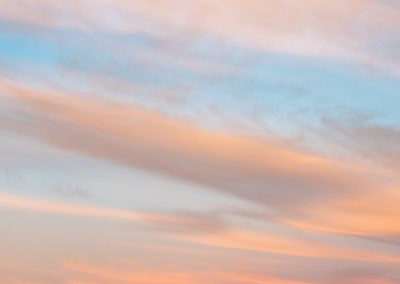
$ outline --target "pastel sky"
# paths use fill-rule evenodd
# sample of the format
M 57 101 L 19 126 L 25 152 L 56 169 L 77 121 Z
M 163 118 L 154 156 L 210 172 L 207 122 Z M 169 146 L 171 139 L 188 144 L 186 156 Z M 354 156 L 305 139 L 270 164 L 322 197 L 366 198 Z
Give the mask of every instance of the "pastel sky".
M 9 284 L 388 284 L 400 283 L 400 0 L 7 0 L 1 0 L 0 8 L 0 283 Z

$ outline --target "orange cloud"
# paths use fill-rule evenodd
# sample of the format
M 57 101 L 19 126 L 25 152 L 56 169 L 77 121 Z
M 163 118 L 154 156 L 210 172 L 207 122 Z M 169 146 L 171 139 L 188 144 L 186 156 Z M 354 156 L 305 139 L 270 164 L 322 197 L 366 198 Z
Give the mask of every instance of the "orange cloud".
M 148 225 L 157 229 L 166 230 L 173 232 L 211 232 L 224 229 L 225 225 L 218 219 L 206 214 L 202 215 L 191 212 L 157 214 L 155 213 L 138 212 L 131 210 L 126 210 L 114 208 L 107 208 L 84 204 L 76 204 L 44 199 L 4 193 L 0 193 L 0 207 L 7 210 L 39 213 L 57 215 L 65 215 L 81 217 L 88 217 L 109 219 L 122 220 Z
M 210 271 L 186 271 L 178 272 L 150 270 L 127 271 L 118 268 L 94 265 L 82 262 L 70 261 L 66 261 L 64 264 L 64 268 L 68 271 L 74 273 L 78 279 L 79 275 L 89 276 L 97 283 L 107 284 L 110 283 L 116 283 L 159 284 L 185 284 L 189 283 L 193 284 L 208 283 L 212 284 L 223 283 L 243 283 L 256 284 L 261 283 L 292 284 L 305 284 L 305 282 L 292 281 L 279 278 L 234 271 L 230 272 L 218 272 L 214 270 Z M 67 283 L 80 283 L 79 280 L 75 280 Z
M 316 258 L 324 258 L 350 260 L 373 262 L 400 263 L 400 259 L 395 257 L 389 256 L 383 254 L 343 247 L 335 245 L 309 241 L 283 235 L 268 231 L 269 232 L 245 231 L 243 230 L 239 231 L 234 231 L 224 232 L 220 234 L 186 236 L 181 239 L 186 241 L 204 244 L 219 247 L 237 249 L 243 249 L 264 252 Z
M 399 228 L 395 222 L 399 215 L 399 211 L 393 210 L 384 215 L 391 219 L 386 223 L 380 221 L 381 215 L 368 213 L 374 208 L 374 212 L 380 208 L 396 202 L 400 199 L 398 195 L 389 194 L 396 185 L 397 177 L 385 169 L 363 166 L 350 161 L 339 161 L 292 149 L 274 142 L 256 138 L 235 136 L 205 129 L 155 113 L 141 109 L 102 100 L 89 100 L 72 95 L 38 92 L 3 82 L 0 87 L 3 91 L 3 97 L 16 102 L 12 105 L 15 109 L 14 113 L 26 119 L 20 122 L 6 117 L 0 122 L 0 127 L 34 137 L 58 147 L 74 151 L 90 156 L 106 159 L 130 166 L 139 167 L 206 185 L 213 189 L 259 203 L 275 211 L 274 219 L 293 224 L 301 223 L 304 228 L 323 224 L 333 232 L 341 232 L 366 234 L 373 233 L 399 233 Z M 369 197 L 377 192 L 382 196 L 382 200 L 374 203 Z M 354 198 L 365 203 L 359 210 L 355 211 Z
M 279 233 L 268 232 L 225 230 L 220 232 L 190 235 L 180 234 L 181 232 L 176 230 L 174 234 L 167 234 L 172 238 L 183 241 L 209 245 L 224 248 L 243 249 L 273 253 L 284 254 L 298 256 L 323 258 L 346 259 L 361 261 L 383 262 L 398 263 L 399 259 L 392 257 L 370 252 L 302 240 L 285 236 Z M 17 210 L 47 214 L 66 215 L 84 217 L 105 218 L 130 221 L 141 223 L 147 223 L 157 227 L 174 229 L 177 226 L 188 227 L 192 230 L 196 230 L 197 226 L 203 227 L 209 225 L 208 223 L 202 224 L 202 220 L 189 215 L 185 216 L 160 215 L 143 213 L 126 210 L 105 208 L 88 205 L 81 205 L 36 198 L 0 193 L 0 206 L 5 209 Z
M 400 198 L 397 192 L 378 192 L 374 194 L 369 194 L 353 199 L 350 198 L 331 202 L 325 206 L 321 206 L 309 211 L 306 218 L 286 220 L 282 223 L 306 230 L 314 231 L 363 236 L 386 236 L 397 235 L 400 231 L 400 226 L 399 222 L 400 216 L 400 211 L 398 205 Z
M 19 210 L 64 215 L 95 217 L 99 217 L 135 221 L 142 221 L 146 219 L 146 215 L 126 210 L 102 208 L 93 206 L 72 204 L 30 197 L 26 197 L 2 193 L 0 193 L 0 205 L 4 208 L 15 209 Z
M 331 160 L 311 154 L 297 151 L 270 141 L 254 138 L 245 138 L 207 130 L 165 116 L 140 109 L 99 100 L 95 101 L 53 94 L 40 93 L 15 86 L 3 85 L 3 90 L 22 103 L 14 112 L 30 118 L 20 122 L 4 118 L 1 127 L 29 135 L 56 146 L 80 152 L 87 155 L 108 159 L 121 163 L 145 168 L 216 187 L 230 193 L 261 202 L 280 203 L 290 201 L 300 203 L 328 196 L 338 197 L 342 194 L 348 195 L 360 190 L 364 192 L 376 187 L 368 179 L 368 175 L 374 174 L 373 170 L 353 164 Z

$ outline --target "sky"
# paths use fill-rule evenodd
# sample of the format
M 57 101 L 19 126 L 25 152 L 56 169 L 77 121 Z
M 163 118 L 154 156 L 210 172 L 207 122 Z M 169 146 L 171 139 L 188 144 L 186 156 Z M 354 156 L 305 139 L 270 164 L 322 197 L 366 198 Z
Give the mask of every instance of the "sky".
M 0 7 L 0 283 L 13 284 L 391 284 L 400 282 L 400 0 L 190 0 L 2 0 Z

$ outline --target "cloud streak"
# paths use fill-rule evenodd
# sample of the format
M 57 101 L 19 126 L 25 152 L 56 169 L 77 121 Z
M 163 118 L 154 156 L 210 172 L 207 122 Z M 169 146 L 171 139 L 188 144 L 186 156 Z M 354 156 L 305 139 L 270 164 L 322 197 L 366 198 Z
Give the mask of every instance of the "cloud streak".
M 296 1 L 292 0 L 262 2 L 258 0 L 244 1 L 240 0 L 215 2 L 208 0 L 201 0 L 184 3 L 174 0 L 152 1 L 103 1 L 94 5 L 92 0 L 66 1 L 53 2 L 46 0 L 37 1 L 28 0 L 6 1 L 0 6 L 0 13 L 7 19 L 55 27 L 70 28 L 77 28 L 85 30 L 102 30 L 122 32 L 139 32 L 164 37 L 174 35 L 182 35 L 190 38 L 206 34 L 232 42 L 246 45 L 260 50 L 325 57 L 335 57 L 351 59 L 399 73 L 399 59 L 396 55 L 396 42 L 392 39 L 398 35 L 400 10 L 393 6 L 388 6 L 378 1 L 344 0 L 329 3 L 319 0 Z M 381 42 L 378 46 L 375 41 Z
M 23 121 L 3 117 L 1 124 L 2 128 L 34 137 L 52 145 L 81 153 L 85 155 L 108 160 L 134 167 L 138 167 L 209 186 L 210 188 L 251 201 L 276 210 L 277 219 L 292 222 L 299 219 L 314 220 L 322 217 L 321 222 L 331 227 L 332 231 L 362 234 L 379 233 L 381 228 L 385 233 L 397 233 L 398 229 L 394 222 L 399 215 L 394 211 L 387 214 L 390 219 L 386 225 L 378 226 L 374 218 L 369 218 L 360 224 L 356 221 L 362 216 L 367 217 L 372 208 L 382 206 L 372 201 L 375 193 L 380 192 L 384 203 L 399 199 L 398 195 L 392 193 L 398 186 L 393 174 L 384 170 L 355 163 L 335 160 L 281 146 L 272 141 L 263 140 L 256 138 L 247 138 L 206 130 L 184 122 L 138 108 L 62 95 L 38 92 L 12 85 L 2 84 L 6 100 L 16 100 L 15 111 Z M 356 212 L 346 205 L 353 198 L 358 198 L 361 205 L 364 201 L 366 205 Z M 315 212 L 326 212 L 321 215 Z
M 5 228 L 0 235 L 0 283 L 104 283 L 186 283 L 236 284 L 259 283 L 306 284 L 399 283 L 400 190 L 400 120 L 398 98 L 400 67 L 400 8 L 396 1 L 364 0 L 279 0 L 192 0 L 100 0 L 0 0 L 0 169 L 0 227 Z

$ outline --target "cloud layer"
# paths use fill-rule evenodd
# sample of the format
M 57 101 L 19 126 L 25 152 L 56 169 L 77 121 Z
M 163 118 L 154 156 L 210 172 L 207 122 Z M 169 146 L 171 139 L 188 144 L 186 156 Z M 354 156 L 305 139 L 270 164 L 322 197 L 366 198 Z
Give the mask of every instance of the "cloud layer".
M 0 3 L 0 225 L 4 228 L 0 237 L 0 283 L 173 283 L 280 283 L 285 284 L 324 283 L 400 283 L 400 209 L 400 149 L 399 49 L 400 11 L 396 1 L 354 0 L 329 2 L 317 0 L 296 1 L 226 0 L 91 1 L 6 0 Z

